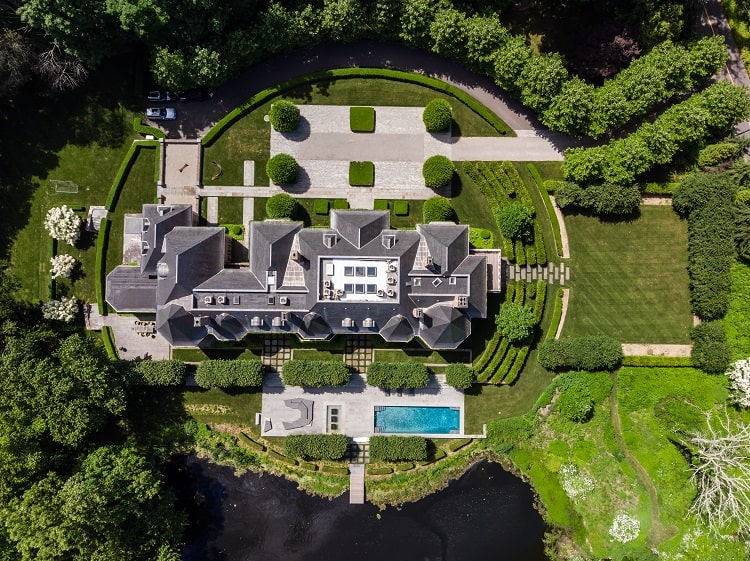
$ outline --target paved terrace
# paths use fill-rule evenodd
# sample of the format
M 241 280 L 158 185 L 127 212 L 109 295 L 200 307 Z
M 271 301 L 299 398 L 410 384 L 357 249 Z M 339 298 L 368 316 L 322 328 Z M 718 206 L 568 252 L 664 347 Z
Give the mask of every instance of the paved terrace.
M 460 408 L 460 434 L 464 434 L 464 393 L 445 384 L 443 376 L 430 376 L 430 383 L 426 388 L 415 390 L 413 396 L 406 390 L 400 396 L 394 389 L 389 394 L 383 390 L 367 385 L 365 377 L 360 374 L 352 374 L 350 383 L 340 388 L 305 388 L 293 386 L 283 386 L 279 374 L 270 373 L 265 376 L 262 392 L 262 417 L 261 426 L 262 436 L 287 436 L 291 434 L 319 434 L 327 432 L 327 406 L 337 406 L 339 410 L 338 421 L 340 432 L 352 437 L 368 437 L 374 435 L 374 407 L 380 405 L 395 405 L 456 407 Z M 285 430 L 283 423 L 297 420 L 301 416 L 298 410 L 287 406 L 284 402 L 291 399 L 306 399 L 314 402 L 311 424 L 297 429 Z M 268 418 L 271 422 L 271 430 L 263 431 Z M 461 435 L 450 435 L 452 439 Z M 424 435 L 434 437 L 438 435 Z

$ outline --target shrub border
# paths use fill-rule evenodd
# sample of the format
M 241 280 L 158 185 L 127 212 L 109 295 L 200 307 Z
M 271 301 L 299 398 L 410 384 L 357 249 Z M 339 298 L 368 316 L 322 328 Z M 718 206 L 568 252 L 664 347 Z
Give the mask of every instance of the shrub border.
M 152 135 L 156 138 L 159 139 L 168 138 L 165 132 L 157 128 L 149 126 L 144 124 L 141 117 L 135 117 L 133 123 L 133 128 L 135 132 L 145 136 L 146 135 Z
M 96 259 L 95 264 L 96 276 L 95 283 L 97 304 L 101 315 L 107 316 L 107 305 L 105 301 L 106 285 L 106 258 L 111 222 L 109 218 L 104 217 L 101 221 L 100 229 L 97 236 L 96 247 Z
M 105 209 L 109 212 L 113 212 L 119 198 L 120 193 L 125 183 L 126 178 L 141 149 L 146 148 L 157 148 L 161 142 L 154 140 L 148 141 L 134 141 L 128 150 L 114 179 L 109 191 L 105 204 Z M 156 167 L 159 168 L 158 157 Z
M 544 181 L 536 167 L 533 163 L 527 163 L 527 168 L 536 183 L 545 205 L 552 227 L 556 249 L 558 256 L 562 256 L 563 254 L 562 238 L 561 234 L 560 225 L 551 200 L 549 193 L 544 185 Z
M 462 90 L 437 79 L 419 74 L 390 69 L 374 68 L 339 68 L 326 71 L 318 72 L 295 78 L 282 82 L 273 87 L 262 90 L 253 95 L 222 118 L 217 123 L 201 140 L 202 146 L 210 146 L 214 140 L 237 120 L 256 108 L 284 92 L 299 86 L 332 79 L 365 78 L 378 78 L 421 85 L 453 97 L 468 107 L 488 123 L 502 136 L 515 136 L 515 132 L 493 112 L 483 104 Z
M 101 333 L 101 338 L 108 356 L 112 360 L 119 360 L 119 355 L 116 348 L 114 340 L 114 336 L 111 326 L 102 326 Z

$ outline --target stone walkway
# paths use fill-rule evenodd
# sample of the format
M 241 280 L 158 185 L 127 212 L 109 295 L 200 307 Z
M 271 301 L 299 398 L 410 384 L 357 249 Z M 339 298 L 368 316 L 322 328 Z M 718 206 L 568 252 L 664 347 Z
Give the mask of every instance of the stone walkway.
M 279 372 L 284 363 L 292 358 L 292 350 L 288 343 L 286 335 L 271 334 L 264 336 L 263 343 L 262 363 L 275 372 Z
M 666 344 L 623 344 L 622 347 L 624 356 L 653 356 L 676 357 L 687 357 L 691 355 L 692 345 Z
M 570 268 L 563 262 L 559 264 L 548 263 L 546 266 L 521 266 L 509 263 L 506 259 L 502 259 L 502 263 L 505 277 L 509 280 L 515 281 L 522 280 L 529 282 L 539 280 L 544 280 L 551 284 L 559 284 L 564 287 L 565 282 L 570 280 Z
M 345 364 L 351 368 L 355 372 L 366 374 L 367 368 L 373 361 L 374 352 L 372 342 L 369 336 L 365 335 L 353 335 L 346 338 L 345 345 L 344 360 Z

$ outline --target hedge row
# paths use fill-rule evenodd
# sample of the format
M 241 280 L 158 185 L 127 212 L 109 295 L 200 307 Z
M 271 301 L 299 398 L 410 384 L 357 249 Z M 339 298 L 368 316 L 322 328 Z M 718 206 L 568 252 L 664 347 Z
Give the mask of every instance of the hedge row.
M 341 460 L 345 455 L 347 450 L 348 442 L 346 435 L 340 434 L 305 434 L 301 435 L 291 435 L 285 438 L 284 443 L 284 455 L 294 458 L 302 458 L 310 460 Z
M 690 357 L 681 357 L 659 356 L 652 355 L 638 356 L 629 356 L 625 355 L 623 359 L 622 364 L 623 367 L 667 367 L 671 368 L 676 367 L 692 367 L 692 361 Z
M 184 362 L 177 360 L 143 360 L 132 363 L 130 370 L 130 377 L 131 383 L 138 385 L 159 386 L 179 386 L 185 383 L 187 375 L 187 367 Z
M 587 371 L 614 370 L 620 366 L 623 359 L 622 346 L 620 342 L 610 337 L 604 336 L 587 336 L 556 339 L 548 339 L 540 344 L 537 360 L 546 369 L 555 371 L 568 370 L 583 370 Z
M 702 145 L 710 138 L 727 134 L 735 124 L 750 116 L 750 98 L 744 88 L 732 85 L 727 82 L 717 82 L 704 90 L 669 108 L 651 123 L 645 123 L 627 137 L 615 140 L 607 144 L 590 148 L 573 148 L 566 150 L 562 168 L 566 179 L 585 184 L 610 183 L 616 185 L 633 185 L 637 177 L 657 165 L 670 163 L 676 154 L 688 148 Z
M 246 446 L 253 450 L 260 452 L 263 452 L 267 449 L 264 445 L 254 440 L 243 432 L 238 433 L 238 439 L 242 445 Z
M 552 317 L 545 339 L 554 339 L 556 335 L 562 316 L 562 306 L 564 290 L 563 288 L 558 288 L 555 299 Z
M 556 202 L 561 209 L 582 209 L 591 210 L 600 215 L 628 215 L 636 212 L 641 202 L 641 195 L 640 188 L 637 184 L 627 185 L 616 185 L 610 184 L 594 185 L 584 188 L 574 182 L 563 182 L 556 190 Z
M 195 375 L 195 380 L 198 386 L 205 388 L 258 387 L 262 385 L 263 379 L 263 363 L 258 360 L 233 360 L 209 359 L 201 362 L 197 368 Z
M 422 363 L 410 362 L 391 363 L 374 361 L 367 368 L 367 383 L 372 386 L 387 389 L 412 388 L 421 388 L 426 387 L 429 381 L 429 374 L 426 366 Z
M 369 448 L 371 459 L 385 461 L 423 461 L 427 459 L 427 439 L 417 436 L 407 436 L 409 437 L 376 435 L 370 438 Z
M 447 384 L 458 389 L 467 389 L 471 387 L 474 381 L 474 370 L 462 363 L 453 363 L 448 365 L 445 371 L 446 381 Z
M 301 360 L 293 359 L 283 364 L 282 371 L 282 378 L 285 385 L 311 387 L 318 387 L 341 386 L 347 384 L 350 378 L 350 373 L 349 369 L 343 362 L 333 361 L 323 361 Z
M 736 188 L 733 182 L 724 174 L 700 175 L 688 177 L 673 194 L 673 206 L 678 213 L 688 217 L 688 270 L 690 277 L 692 311 L 702 319 L 709 320 L 722 318 L 728 310 L 730 299 L 732 282 L 731 271 L 735 250 L 734 241 L 735 229 L 733 200 Z
M 460 89 L 436 79 L 419 74 L 387 69 L 365 68 L 341 68 L 319 72 L 282 82 L 274 87 L 262 90 L 257 93 L 223 117 L 200 141 L 204 146 L 208 146 L 221 134 L 237 120 L 246 114 L 284 92 L 302 85 L 312 84 L 333 79 L 362 78 L 378 78 L 422 85 L 436 91 L 450 95 L 466 105 L 486 121 L 501 135 L 512 135 L 511 129 L 489 109 L 477 100 Z
M 96 243 L 96 258 L 95 262 L 96 278 L 95 287 L 96 285 L 96 296 L 100 315 L 107 315 L 107 306 L 105 301 L 107 266 L 106 252 L 108 245 L 108 241 L 111 224 L 111 220 L 105 217 L 101 221 Z
M 720 321 L 709 321 L 697 325 L 691 332 L 693 343 L 691 354 L 691 361 L 693 366 L 711 374 L 720 374 L 726 372 L 731 362 L 732 351 L 728 343 L 725 325 Z
M 135 161 L 141 149 L 146 148 L 156 149 L 159 145 L 159 141 L 153 141 L 134 141 L 131 145 L 123 160 L 110 188 L 105 204 L 105 209 L 109 212 L 113 212 L 121 190 L 127 178 L 128 173 Z
M 134 117 L 133 128 L 135 132 L 144 136 L 148 135 L 152 135 L 157 139 L 162 139 L 167 137 L 166 133 L 158 128 L 145 125 L 140 117 Z
M 102 326 L 101 333 L 101 338 L 108 356 L 112 360 L 119 360 L 119 355 L 117 351 L 114 339 L 114 334 L 110 326 L 104 325 L 106 326 Z

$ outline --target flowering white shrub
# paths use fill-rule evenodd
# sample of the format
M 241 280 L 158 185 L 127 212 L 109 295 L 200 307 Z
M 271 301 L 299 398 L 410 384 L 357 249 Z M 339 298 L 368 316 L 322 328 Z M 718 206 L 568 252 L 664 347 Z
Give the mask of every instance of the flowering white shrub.
M 564 491 L 571 500 L 576 503 L 581 499 L 585 498 L 589 491 L 593 490 L 595 485 L 592 479 L 580 474 L 577 467 L 573 464 L 562 464 L 559 474 L 559 479 Z
M 42 314 L 45 319 L 55 320 L 69 322 L 73 320 L 78 309 L 78 300 L 74 297 L 62 297 L 61 300 L 50 300 L 42 305 Z
M 611 527 L 609 531 L 610 536 L 615 540 L 621 543 L 627 543 L 637 538 L 640 531 L 640 521 L 624 513 L 619 513 L 614 519 Z
M 73 256 L 66 254 L 60 254 L 50 259 L 51 265 L 52 267 L 50 272 L 53 279 L 60 278 L 68 278 L 72 272 L 76 264 L 76 260 Z
M 749 359 L 739 360 L 735 362 L 727 373 L 730 381 L 730 387 L 734 401 L 739 405 L 746 408 L 750 407 L 750 357 Z
M 64 205 L 61 207 L 54 207 L 48 210 L 44 223 L 45 228 L 53 238 L 64 241 L 73 246 L 79 239 L 81 223 L 81 219 L 77 216 L 73 210 Z

